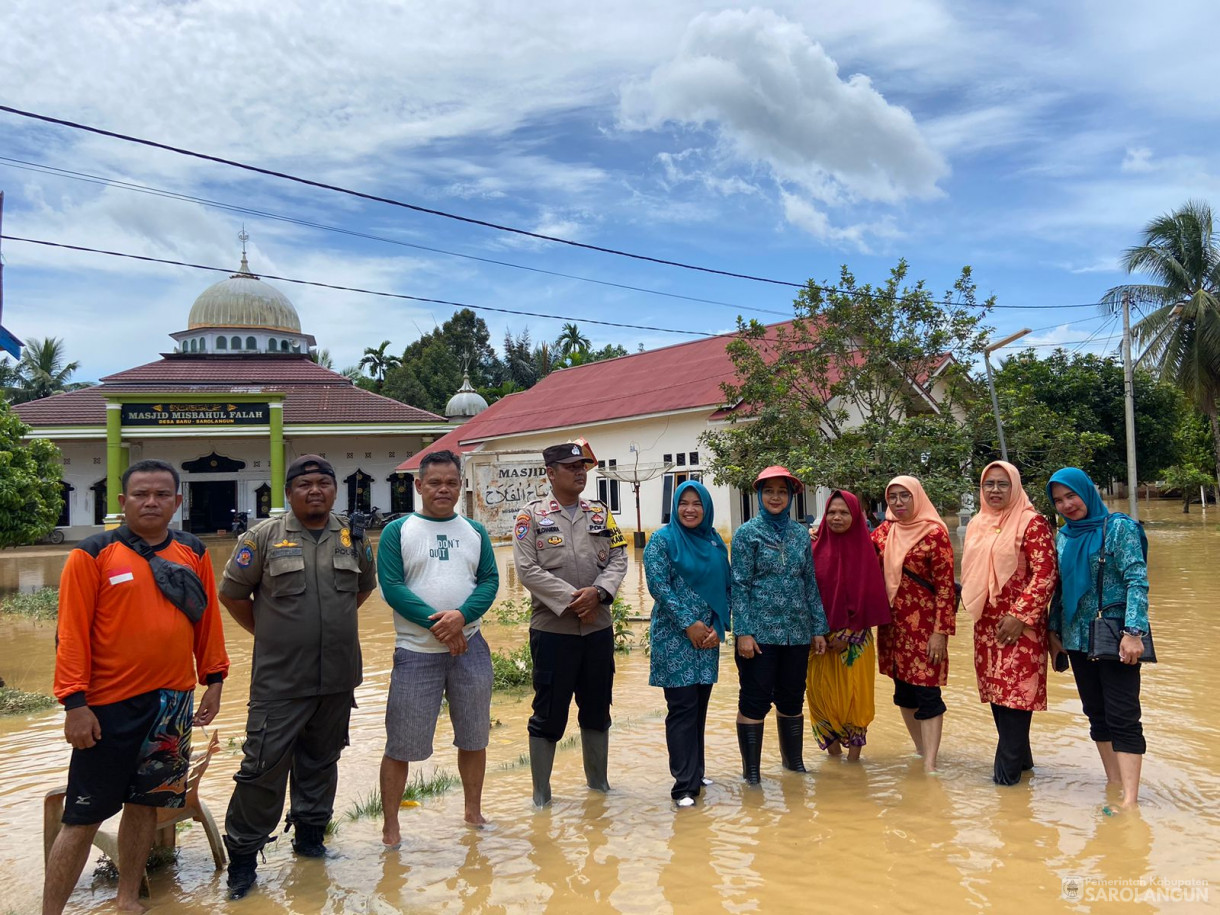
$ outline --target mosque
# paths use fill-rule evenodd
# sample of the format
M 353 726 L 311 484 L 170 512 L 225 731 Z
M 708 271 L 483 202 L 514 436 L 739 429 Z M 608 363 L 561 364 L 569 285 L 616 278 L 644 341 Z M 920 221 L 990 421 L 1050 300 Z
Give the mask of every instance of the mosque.
M 287 464 L 303 453 L 318 453 L 335 465 L 339 493 L 335 510 L 413 511 L 414 491 L 412 474 L 396 469 L 408 458 L 488 406 L 467 381 L 446 407 L 449 419 L 362 389 L 344 376 L 314 363 L 308 353 L 316 338 L 302 331 L 297 310 L 286 296 L 251 272 L 244 250 L 239 271 L 201 292 L 190 309 L 186 329 L 170 334 L 177 346 L 158 360 L 104 377 L 98 385 L 18 405 L 13 410 L 32 428 L 31 437 L 49 438 L 61 450 L 64 505 L 58 526 L 68 539 L 80 539 L 118 521 L 120 478 L 129 463 L 149 457 L 169 461 L 181 472 L 183 503 L 176 521 L 185 530 L 203 534 L 229 530 L 236 512 L 247 512 L 250 523 L 284 511 L 284 475 Z

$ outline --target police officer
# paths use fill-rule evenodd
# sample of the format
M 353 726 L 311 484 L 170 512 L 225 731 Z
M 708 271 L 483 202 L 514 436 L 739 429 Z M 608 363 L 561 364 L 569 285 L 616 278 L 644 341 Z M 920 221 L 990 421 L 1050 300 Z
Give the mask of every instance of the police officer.
M 530 639 L 535 694 L 528 726 L 534 805 L 541 807 L 551 803 L 550 782 L 556 743 L 563 736 L 573 695 L 577 702 L 587 786 L 599 791 L 608 791 L 607 766 L 614 645 L 610 606 L 627 570 L 626 543 L 604 503 L 581 499 L 589 467 L 597 463 L 585 440 L 579 440 L 545 448 L 543 456 L 552 496 L 523 506 L 514 523 L 514 559 L 519 579 L 532 596 Z
M 334 467 L 319 455 L 304 454 L 287 468 L 285 491 L 291 513 L 265 521 L 242 536 L 225 569 L 219 597 L 236 621 L 255 636 L 244 756 L 227 813 L 225 843 L 230 855 L 228 882 L 230 898 L 242 898 L 255 882 L 256 858 L 278 823 L 290 772 L 292 783 L 288 824 L 295 828 L 294 851 L 304 857 L 324 857 L 323 833 L 332 815 L 341 749 L 346 745 L 354 691 L 362 678 L 357 609 L 376 586 L 374 553 L 361 534 L 331 512 L 337 492 Z

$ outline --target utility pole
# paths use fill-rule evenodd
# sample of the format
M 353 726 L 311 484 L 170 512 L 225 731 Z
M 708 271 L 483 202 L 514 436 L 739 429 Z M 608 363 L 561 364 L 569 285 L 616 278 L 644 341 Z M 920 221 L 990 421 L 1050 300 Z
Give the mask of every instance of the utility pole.
M 995 416 L 1002 460 L 1008 462 L 1008 453 L 991 366 L 989 359 L 990 353 L 1002 348 L 1031 332 L 1027 327 L 998 341 L 985 347 L 983 352 L 988 386 Z
M 10 354 L 16 359 L 20 359 L 23 343 L 5 329 L 2 324 L 3 312 L 3 260 L 2 253 L 0 253 L 0 352 L 6 352 Z M 0 236 L 2 236 L 3 210 L 4 193 L 0 190 Z
M 1134 411 L 1134 368 L 1131 355 L 1130 299 L 1129 293 L 1124 293 L 1122 300 L 1123 325 L 1122 348 L 1124 371 L 1125 430 L 1126 432 L 1129 515 L 1138 522 L 1138 475 L 1137 471 Z

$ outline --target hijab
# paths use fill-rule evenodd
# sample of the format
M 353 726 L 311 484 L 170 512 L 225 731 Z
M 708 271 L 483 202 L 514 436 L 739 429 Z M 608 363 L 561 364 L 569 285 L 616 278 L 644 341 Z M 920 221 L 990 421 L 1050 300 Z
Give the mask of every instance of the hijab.
M 883 567 L 888 597 L 891 605 L 902 583 L 902 568 L 907 553 L 935 528 L 939 527 L 947 533 L 947 529 L 917 478 L 903 475 L 894 478 L 886 485 L 886 492 L 895 485 L 904 487 L 912 493 L 911 514 L 907 519 L 900 521 L 894 516 L 892 508 L 887 508 L 886 519 L 891 523 L 883 556 Z
M 782 511 L 776 514 L 771 513 L 764 504 L 762 494 L 763 485 L 769 481 L 762 481 L 756 487 L 756 497 L 759 510 L 759 518 L 770 525 L 781 539 L 786 533 L 791 519 L 789 513 L 792 506 L 792 500 L 795 493 L 792 481 L 784 479 L 789 498 Z
M 731 577 L 727 549 L 721 537 L 713 527 L 714 509 L 709 491 L 698 481 L 685 481 L 675 490 L 669 522 L 654 534 L 663 539 L 675 571 L 682 580 L 709 604 L 713 612 L 713 626 L 721 638 L 724 633 L 724 624 L 729 618 L 729 590 Z M 704 512 L 703 520 L 693 529 L 684 527 L 679 520 L 678 509 L 682 495 L 688 490 L 694 490 L 699 496 Z
M 980 507 L 977 515 L 966 528 L 962 567 L 962 601 L 974 620 L 979 620 L 988 601 L 994 603 L 1017 570 L 1025 531 L 1038 512 L 1022 487 L 1020 472 L 1014 465 L 1004 461 L 995 461 L 986 466 L 980 479 Z M 994 467 L 1003 470 L 1011 485 L 1009 502 L 1005 508 L 997 510 L 990 506 L 981 482 Z
M 885 584 L 866 520 L 857 497 L 848 491 L 835 490 L 830 499 L 840 498 L 846 505 L 851 515 L 851 527 L 841 535 L 830 528 L 824 514 L 818 529 L 818 536 L 812 548 L 816 579 L 825 611 L 828 627 L 832 631 L 844 629 L 857 630 L 892 622 Z
M 1076 616 L 1079 600 L 1092 587 L 1090 558 L 1102 549 L 1104 524 L 1109 512 L 1090 477 L 1082 469 L 1067 467 L 1056 472 L 1047 483 L 1047 493 L 1053 504 L 1052 484 L 1058 483 L 1066 487 L 1080 497 L 1088 511 L 1085 518 L 1075 521 L 1066 519 L 1060 531 L 1064 538 L 1059 549 L 1060 571 L 1065 622 L 1070 623 Z

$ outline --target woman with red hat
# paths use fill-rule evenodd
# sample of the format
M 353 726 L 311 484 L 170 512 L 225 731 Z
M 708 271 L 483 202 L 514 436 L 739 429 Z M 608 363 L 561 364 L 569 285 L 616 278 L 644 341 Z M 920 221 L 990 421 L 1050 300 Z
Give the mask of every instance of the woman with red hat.
M 792 497 L 804 487 L 785 467 L 771 466 L 762 471 L 754 481 L 760 513 L 737 529 L 732 540 L 731 562 L 733 581 L 730 604 L 740 688 L 737 726 L 744 778 L 751 785 L 759 785 L 764 720 L 773 704 L 776 710 L 782 765 L 790 771 L 805 772 L 803 756 L 805 678 L 810 647 L 819 654 L 825 651 L 827 625 L 816 580 L 807 531 L 788 517 Z
M 878 627 L 877 645 L 880 671 L 894 680 L 894 704 L 900 707 L 906 725 L 926 772 L 935 772 L 945 709 L 940 689 L 948 682 L 947 637 L 955 633 L 956 594 L 954 580 L 954 556 L 947 529 L 917 478 L 898 475 L 886 487 L 887 519 L 871 534 L 880 554 L 887 593 L 892 609 L 892 623 Z

